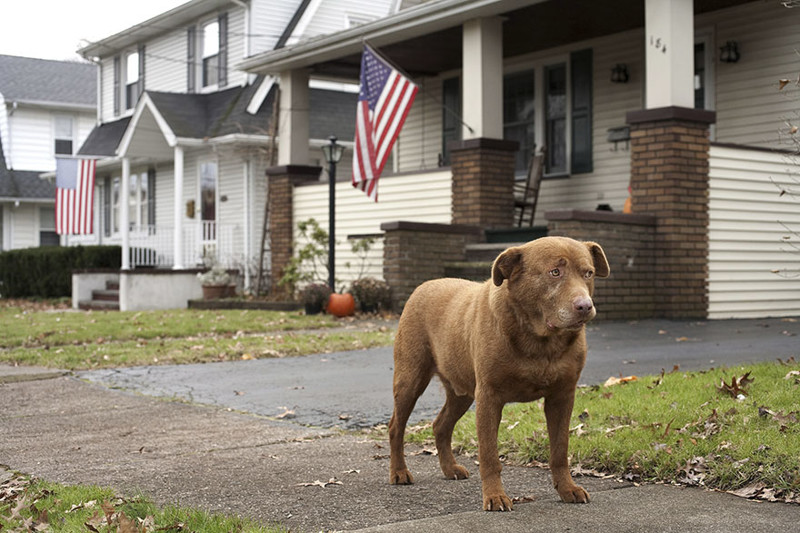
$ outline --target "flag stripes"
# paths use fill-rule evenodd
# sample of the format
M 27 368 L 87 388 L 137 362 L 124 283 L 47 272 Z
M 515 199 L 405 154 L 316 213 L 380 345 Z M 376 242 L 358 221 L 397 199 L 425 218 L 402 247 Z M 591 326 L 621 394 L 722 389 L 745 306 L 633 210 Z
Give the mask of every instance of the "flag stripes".
M 56 224 L 56 234 L 93 234 L 93 208 L 96 165 L 96 159 L 76 159 L 58 158 L 57 162 L 56 179 L 56 200 L 55 204 Z

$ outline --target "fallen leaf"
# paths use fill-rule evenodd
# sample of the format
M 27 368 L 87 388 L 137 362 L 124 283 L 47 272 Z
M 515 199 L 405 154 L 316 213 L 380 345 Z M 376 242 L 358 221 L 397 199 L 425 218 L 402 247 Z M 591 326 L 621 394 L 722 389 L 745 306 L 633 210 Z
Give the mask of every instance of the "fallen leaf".
M 507 429 L 510 431 L 514 429 L 518 426 L 520 422 L 518 421 L 508 426 Z
M 604 387 L 608 387 L 627 383 L 633 381 L 637 381 L 638 377 L 634 375 L 630 376 L 617 378 L 612 376 L 606 380 L 603 385 Z
M 282 413 L 276 416 L 277 419 L 291 419 L 296 417 L 296 413 L 294 411 L 284 407 L 285 411 Z
M 780 79 L 779 82 L 779 90 L 781 90 L 785 88 L 785 86 L 789 84 L 791 82 L 787 79 Z
M 343 483 L 339 481 L 334 478 L 330 478 L 329 482 L 324 482 L 317 480 L 313 482 L 307 483 L 299 483 L 298 486 L 308 487 L 313 486 L 318 486 L 322 488 L 326 488 L 332 485 L 343 485 Z
M 721 392 L 726 393 L 735 398 L 740 399 L 746 396 L 746 391 L 744 390 L 746 386 L 753 382 L 753 378 L 750 378 L 750 371 L 737 379 L 736 376 L 732 376 L 730 384 L 726 384 L 724 377 L 721 381 L 721 385 L 716 388 Z

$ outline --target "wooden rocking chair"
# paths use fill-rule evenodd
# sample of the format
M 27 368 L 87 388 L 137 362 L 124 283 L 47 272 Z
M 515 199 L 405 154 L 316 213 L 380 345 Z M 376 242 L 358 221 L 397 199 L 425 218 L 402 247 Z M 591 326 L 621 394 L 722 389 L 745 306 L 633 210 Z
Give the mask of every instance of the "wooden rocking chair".
M 534 220 L 544 165 L 544 151 L 540 150 L 532 155 L 529 165 L 526 179 L 515 183 L 514 188 L 515 210 L 515 217 L 517 220 L 517 227 L 532 227 Z

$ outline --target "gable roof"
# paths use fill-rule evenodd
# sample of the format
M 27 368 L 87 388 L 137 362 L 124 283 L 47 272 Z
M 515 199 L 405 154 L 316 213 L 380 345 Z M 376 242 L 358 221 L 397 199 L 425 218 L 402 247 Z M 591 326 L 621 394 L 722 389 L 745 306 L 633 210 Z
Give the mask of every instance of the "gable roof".
M 114 156 L 117 148 L 130 122 L 131 117 L 126 117 L 115 121 L 104 123 L 97 126 L 92 130 L 78 151 L 76 155 L 99 156 Z
M 6 101 L 46 104 L 61 104 L 91 108 L 96 107 L 96 87 L 97 81 L 95 64 L 48 60 L 4 55 L 0 55 L 0 91 Z
M 39 177 L 40 172 L 36 171 L 19 171 L 9 170 L 6 165 L 2 147 L 2 140 L 0 140 L 0 198 L 23 199 L 50 199 L 55 200 L 55 188 L 52 183 Z

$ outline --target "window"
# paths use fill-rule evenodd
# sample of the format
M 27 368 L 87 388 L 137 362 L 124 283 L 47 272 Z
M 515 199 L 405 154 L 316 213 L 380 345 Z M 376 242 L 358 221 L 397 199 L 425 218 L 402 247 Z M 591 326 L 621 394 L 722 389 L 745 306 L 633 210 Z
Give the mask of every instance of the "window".
M 205 25 L 203 28 L 202 59 L 202 86 L 205 87 L 218 84 L 219 64 L 219 23 L 215 21 Z
M 112 234 L 117 234 L 120 232 L 121 220 L 120 190 L 121 182 L 121 177 L 115 177 L 112 179 L 111 202 L 111 228 Z
M 506 75 L 503 82 L 503 111 L 504 139 L 519 142 L 519 149 L 516 155 L 515 170 L 518 175 L 526 173 L 529 160 L 535 147 L 534 71 L 530 70 Z
M 135 229 L 147 229 L 152 235 L 154 231 L 155 217 L 155 169 L 150 169 L 146 172 L 131 174 L 129 180 L 129 189 L 127 195 L 127 203 L 130 228 Z M 121 193 L 121 177 L 106 177 L 103 182 L 104 187 L 102 199 L 103 203 L 102 208 L 103 232 L 106 237 L 121 232 L 121 209 L 126 205 Z
M 39 230 L 40 246 L 59 246 L 60 240 L 58 235 L 55 230 L 55 207 L 40 207 L 39 212 Z
M 450 153 L 448 145 L 452 141 L 461 139 L 461 122 L 460 118 L 462 113 L 461 105 L 460 84 L 459 77 L 443 80 L 442 91 L 443 115 L 442 120 L 443 125 L 442 140 L 442 148 L 440 166 L 447 166 L 451 164 L 450 157 Z
M 64 115 L 56 115 L 54 118 L 54 131 L 55 135 L 54 152 L 56 154 L 73 155 L 73 121 L 72 117 Z
M 570 53 L 569 61 L 549 62 L 538 65 L 531 69 L 507 74 L 504 78 L 503 97 L 504 139 L 517 141 L 520 145 L 516 158 L 515 167 L 518 176 L 526 172 L 533 151 L 539 146 L 545 151 L 545 175 L 553 176 L 588 172 L 592 172 L 592 49 L 587 49 Z
M 134 107 L 139 95 L 139 52 L 134 52 L 127 55 L 126 60 L 126 84 L 125 88 L 126 102 L 126 109 L 130 109 Z

